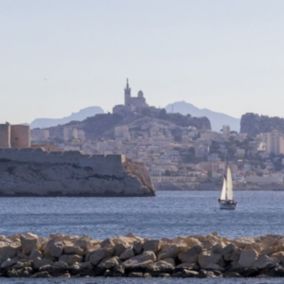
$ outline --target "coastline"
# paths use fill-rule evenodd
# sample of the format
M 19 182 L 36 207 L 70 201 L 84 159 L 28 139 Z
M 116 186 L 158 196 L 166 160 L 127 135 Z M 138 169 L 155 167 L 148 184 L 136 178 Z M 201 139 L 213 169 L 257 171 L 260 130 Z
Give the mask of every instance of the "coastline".
M 176 190 L 170 189 L 161 189 L 155 191 L 159 192 L 173 191 L 176 192 L 204 192 L 209 191 L 216 192 L 220 192 L 220 188 L 218 187 L 217 189 L 217 187 L 213 189 L 212 188 L 200 189 L 193 188 L 191 189 L 174 189 Z M 244 192 L 246 191 L 251 192 L 249 191 L 256 192 L 263 192 L 267 191 L 267 192 L 271 191 L 278 192 L 284 192 L 284 188 L 268 188 L 264 187 L 266 188 L 260 188 L 256 189 L 252 188 L 234 188 L 234 192 Z
M 220 236 L 215 233 L 204 236 L 199 235 L 179 237 L 172 239 L 148 239 L 130 234 L 126 236 L 110 238 L 103 240 L 96 240 L 86 236 L 56 235 L 51 235 L 47 238 L 30 233 L 26 233 L 8 237 L 0 235 L 0 277 L 25 277 L 38 278 L 61 277 L 147 277 L 198 278 L 233 277 L 284 277 L 284 235 L 270 235 L 255 237 L 246 237 L 231 239 Z

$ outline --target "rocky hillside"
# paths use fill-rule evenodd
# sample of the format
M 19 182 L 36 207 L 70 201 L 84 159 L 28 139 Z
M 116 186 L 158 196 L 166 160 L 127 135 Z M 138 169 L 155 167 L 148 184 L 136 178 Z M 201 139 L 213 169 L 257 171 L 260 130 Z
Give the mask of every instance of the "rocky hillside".
M 270 132 L 275 129 L 284 132 L 284 118 L 276 117 L 271 117 L 252 113 L 248 113 L 244 115 L 243 115 L 241 119 L 241 133 L 246 133 L 251 136 L 254 136 L 260 133 Z
M 56 144 L 63 143 L 67 129 L 75 129 L 80 132 L 84 132 L 84 139 L 91 140 L 96 140 L 104 138 L 112 138 L 114 135 L 115 128 L 121 126 L 127 126 L 135 122 L 143 121 L 145 119 L 151 121 L 153 125 L 157 122 L 158 123 L 162 122 L 165 126 L 165 128 L 169 127 L 173 125 L 176 129 L 183 128 L 194 127 L 200 130 L 207 130 L 211 129 L 210 121 L 205 117 L 198 118 L 190 116 L 191 115 L 171 114 L 167 113 L 164 109 L 160 109 L 148 108 L 139 113 L 114 114 L 110 113 L 106 114 L 100 114 L 88 118 L 81 122 L 73 122 L 55 127 L 48 128 L 49 136 L 49 141 Z M 34 142 L 44 142 L 41 137 L 42 131 L 35 129 L 32 133 Z

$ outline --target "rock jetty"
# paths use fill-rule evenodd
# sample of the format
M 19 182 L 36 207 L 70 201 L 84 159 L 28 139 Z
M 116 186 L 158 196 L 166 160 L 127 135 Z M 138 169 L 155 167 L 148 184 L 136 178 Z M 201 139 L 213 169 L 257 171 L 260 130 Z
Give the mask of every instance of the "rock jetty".
M 148 172 L 142 163 L 135 162 L 122 155 L 98 155 L 88 156 L 76 151 L 56 152 L 46 152 L 40 149 L 0 149 L 0 196 L 108 196 L 154 196 L 155 192 Z
M 147 239 L 132 235 L 108 239 L 101 241 L 84 236 L 52 235 L 48 237 L 40 237 L 31 233 L 8 236 L 0 236 L 0 276 L 5 277 L 82 277 L 86 276 L 131 277 L 198 277 L 202 278 L 209 277 L 284 277 L 284 236 L 278 235 L 267 235 L 267 236 L 230 239 L 213 234 L 205 236 L 196 236 L 180 237 L 173 239 Z

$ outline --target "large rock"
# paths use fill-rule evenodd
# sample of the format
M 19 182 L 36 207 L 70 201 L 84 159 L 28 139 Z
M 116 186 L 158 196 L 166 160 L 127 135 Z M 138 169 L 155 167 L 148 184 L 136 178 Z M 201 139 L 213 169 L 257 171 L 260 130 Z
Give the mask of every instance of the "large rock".
M 143 241 L 137 240 L 139 241 L 135 241 L 133 245 L 133 249 L 134 253 L 138 255 L 139 254 L 141 254 L 143 250 Z
M 59 258 L 62 255 L 64 247 L 64 243 L 60 241 L 57 241 L 52 239 L 50 240 L 49 240 L 44 248 L 44 253 L 47 257 L 48 256 Z
M 27 234 L 21 234 L 20 236 L 22 252 L 27 255 L 28 255 L 34 250 L 38 250 L 40 246 L 40 241 L 38 236 L 34 234 L 30 233 L 25 233 Z
M 277 252 L 273 254 L 271 255 L 273 256 L 271 256 L 274 261 L 279 263 L 284 266 L 284 251 L 281 251 Z
M 255 262 L 257 259 L 258 255 L 256 251 L 252 249 L 245 249 L 247 250 L 242 250 L 240 254 L 239 262 L 238 263 L 240 267 L 244 268 L 248 268 L 252 267 Z
M 180 251 L 180 248 L 179 247 L 175 245 L 171 245 L 171 246 L 166 247 L 161 250 L 158 256 L 158 259 L 161 260 L 168 258 L 176 258 L 178 255 Z
M 222 268 L 220 265 L 220 263 L 222 259 L 222 255 L 220 254 L 211 254 L 207 252 L 204 252 L 198 256 L 198 263 L 201 269 L 210 270 L 222 270 Z
M 132 248 L 126 248 L 119 256 L 119 257 L 122 261 L 126 260 L 135 256 L 134 252 Z
M 19 243 L 11 243 L 0 241 L 0 263 L 1 263 L 9 258 L 11 258 L 15 257 L 20 250 L 21 246 Z
M 63 254 L 70 255 L 78 255 L 83 256 L 85 251 L 84 249 L 72 242 L 64 242 L 63 253 Z
M 223 238 L 221 237 L 216 233 L 213 233 L 206 236 L 201 236 L 197 239 L 202 243 L 202 247 L 208 250 L 217 245 L 220 246 L 222 243 L 223 245 Z
M 116 238 L 112 240 L 112 241 L 114 245 L 114 253 L 116 256 L 120 256 L 122 253 L 128 249 L 132 248 L 134 243 L 135 242 L 141 239 L 133 235 L 128 235 L 130 236 Z
M 175 268 L 173 264 L 170 263 L 163 260 L 161 260 L 159 261 L 154 263 L 153 268 L 152 266 L 152 271 L 158 273 L 158 274 L 163 273 L 171 273 L 173 272 Z
M 196 245 L 192 247 L 192 248 L 185 252 L 179 254 L 178 257 L 181 262 L 186 263 L 193 263 L 197 262 L 199 254 L 202 252 L 202 247 L 198 245 Z
M 260 270 L 272 267 L 276 263 L 275 260 L 274 260 L 270 257 L 266 255 L 260 255 L 256 261 L 254 263 L 252 267 L 256 269 L 259 269 Z
M 128 269 L 134 269 L 138 268 L 143 269 L 149 268 L 156 260 L 157 258 L 154 252 L 149 251 L 145 251 L 144 253 L 131 258 L 123 262 L 123 265 Z
M 80 276 L 89 276 L 93 275 L 93 265 L 89 262 L 84 262 L 80 263 L 77 263 L 70 267 L 72 268 L 70 269 L 73 274 Z
M 68 272 L 68 264 L 62 261 L 55 261 L 57 262 L 53 262 L 52 265 L 46 265 L 40 268 L 39 271 L 46 271 L 50 273 L 51 275 L 56 276 L 60 276 L 64 273 Z
M 81 257 L 83 256 L 77 255 L 73 254 L 75 255 L 61 255 L 59 259 L 59 261 L 62 261 L 66 263 L 71 266 L 71 265 L 75 265 L 73 264 L 77 263 L 81 262 L 83 258 Z
M 114 250 L 115 244 L 115 242 L 111 239 L 108 238 L 108 239 L 103 240 L 100 244 L 101 247 L 104 248 L 110 249 Z
M 120 261 L 118 257 L 116 256 L 113 257 L 105 259 L 99 264 L 99 268 L 106 269 L 112 269 L 116 267 L 119 267 L 121 262 Z
M 223 250 L 222 252 L 224 260 L 226 261 L 230 261 L 234 260 L 236 251 L 238 250 L 236 246 L 233 244 L 228 244 Z
M 152 251 L 157 254 L 161 248 L 161 241 L 159 240 L 146 240 L 143 247 L 144 251 Z
M 32 265 L 35 270 L 39 270 L 43 267 L 47 265 L 52 265 L 53 261 L 51 258 L 46 258 L 36 257 L 33 261 Z
M 7 259 L 3 262 L 2 263 L 0 267 L 1 267 L 1 269 L 5 270 L 9 268 L 14 266 L 15 264 L 16 266 L 17 260 L 18 259 L 13 259 L 9 258 Z
M 99 242 L 100 241 L 92 239 L 89 237 L 83 236 L 85 237 L 80 237 L 80 238 L 72 242 L 73 244 L 74 242 L 74 247 L 82 249 L 84 252 L 84 253 L 88 251 L 94 250 L 95 247 L 98 246 Z M 75 252 L 70 252 L 64 251 L 65 254 L 77 254 L 81 255 L 81 254 L 77 252 L 79 251 Z M 67 242 L 66 247 L 68 244 Z
M 202 247 L 202 244 L 198 238 L 194 237 L 185 237 L 187 238 L 183 238 L 182 240 L 186 245 L 187 247 L 191 247 L 198 246 Z
M 105 258 L 113 256 L 112 255 L 112 250 L 105 248 L 100 248 L 91 253 L 89 260 L 93 265 L 97 265 L 99 262 Z

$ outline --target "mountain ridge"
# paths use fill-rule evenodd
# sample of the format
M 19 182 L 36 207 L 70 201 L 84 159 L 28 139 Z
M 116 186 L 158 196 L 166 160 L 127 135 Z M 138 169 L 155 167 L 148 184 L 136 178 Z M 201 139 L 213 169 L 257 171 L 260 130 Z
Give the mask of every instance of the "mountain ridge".
M 178 101 L 167 105 L 165 108 L 169 113 L 176 113 L 174 112 L 180 113 L 184 115 L 189 114 L 196 117 L 206 117 L 210 120 L 211 124 L 212 130 L 219 132 L 222 128 L 223 125 L 229 125 L 232 131 L 233 130 L 239 132 L 240 128 L 240 119 L 223 113 L 213 111 L 207 108 L 202 108 L 202 109 L 197 107 L 192 104 L 185 101 Z
M 82 121 L 89 117 L 93 116 L 97 114 L 104 113 L 104 111 L 101 107 L 97 106 L 92 106 L 81 109 L 77 112 L 74 112 L 67 116 L 60 118 L 38 118 L 33 120 L 30 125 L 32 129 L 37 128 L 47 128 L 60 125 L 66 124 L 72 121 Z

